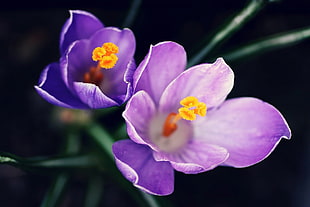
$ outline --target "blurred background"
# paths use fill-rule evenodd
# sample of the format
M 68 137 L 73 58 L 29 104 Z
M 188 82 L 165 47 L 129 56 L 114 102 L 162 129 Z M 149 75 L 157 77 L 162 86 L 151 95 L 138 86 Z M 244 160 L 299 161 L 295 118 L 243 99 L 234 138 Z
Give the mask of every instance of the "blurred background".
M 194 207 L 198 206 L 219 207 L 255 206 L 310 207 L 310 88 L 309 84 L 310 70 L 310 39 L 298 44 L 236 60 L 226 60 L 235 73 L 235 85 L 229 97 L 251 96 L 259 98 L 272 104 L 280 110 L 289 124 L 293 135 L 291 140 L 282 140 L 272 154 L 262 162 L 247 168 L 239 169 L 220 167 L 208 172 L 197 175 L 187 175 L 175 172 L 175 193 L 164 198 L 177 207 Z M 88 2 L 72 1 L 46 1 L 33 4 L 29 2 L 7 2 L 7 6 L 0 6 L 0 68 L 1 100 L 0 104 L 1 124 L 0 150 L 24 157 L 43 156 L 51 156 L 58 153 L 64 136 L 64 129 L 59 122 L 55 121 L 55 107 L 44 100 L 37 94 L 33 87 L 37 82 L 40 74 L 44 67 L 51 62 L 58 61 L 59 55 L 59 34 L 64 23 L 69 16 L 68 10 L 73 9 L 85 10 L 94 14 L 107 26 L 121 27 L 127 14 L 131 1 L 117 1 L 93 0 Z M 246 1 L 217 0 L 219 1 L 204 0 L 180 1 L 159 0 L 155 1 L 142 1 L 140 9 L 131 27 L 136 37 L 137 45 L 135 57 L 138 64 L 148 52 L 149 45 L 168 40 L 175 41 L 184 46 L 190 57 L 202 47 L 218 27 L 246 5 Z M 289 1 L 285 0 L 270 3 L 240 30 L 209 55 L 206 60 L 213 62 L 215 58 L 221 56 L 243 44 L 274 34 L 303 27 L 310 26 L 310 2 L 306 0 Z M 9 207 L 38 207 L 53 180 L 52 174 L 44 173 L 26 172 L 7 165 L 0 165 L 0 206 Z M 104 189 L 100 206 L 133 206 L 137 205 L 127 192 L 107 177 L 104 181 Z M 60 206 L 82 206 L 87 180 L 83 174 L 74 174 L 63 200 Z

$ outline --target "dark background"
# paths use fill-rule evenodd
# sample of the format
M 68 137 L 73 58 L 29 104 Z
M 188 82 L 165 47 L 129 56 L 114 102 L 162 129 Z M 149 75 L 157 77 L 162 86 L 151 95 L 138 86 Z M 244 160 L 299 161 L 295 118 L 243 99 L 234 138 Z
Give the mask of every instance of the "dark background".
M 186 175 L 176 172 L 175 185 L 175 192 L 165 198 L 176 206 L 185 207 L 205 206 L 216 207 L 255 206 L 310 207 L 310 116 L 309 111 L 310 39 L 298 44 L 234 61 L 226 60 L 235 73 L 235 86 L 229 97 L 252 96 L 268 102 L 277 107 L 285 117 L 291 128 L 293 136 L 291 140 L 282 140 L 272 154 L 261 163 L 242 169 L 219 167 L 211 171 L 197 175 Z M 0 150 L 26 157 L 39 156 L 50 156 L 58 153 L 64 133 L 53 119 L 54 106 L 48 103 L 37 94 L 33 87 L 37 82 L 41 71 L 48 63 L 59 60 L 58 44 L 61 27 L 69 16 L 68 9 L 81 9 L 93 13 L 107 26 L 121 27 L 130 5 L 130 1 L 102 1 L 83 2 L 75 1 L 47 1 L 34 4 L 28 1 L 20 2 L 7 2 L 7 6 L 0 8 L 0 67 L 1 101 Z M 149 49 L 149 45 L 168 40 L 176 41 L 184 46 L 190 58 L 212 32 L 236 12 L 245 6 L 245 1 L 220 0 L 216 1 L 160 1 L 144 1 L 138 14 L 131 28 L 135 34 L 137 42 L 136 61 L 140 62 Z M 217 57 L 240 45 L 265 36 L 310 25 L 310 4 L 308 0 L 287 1 L 283 0 L 268 5 L 239 31 L 206 59 L 213 61 L 212 57 Z M 0 206 L 10 207 L 21 206 L 28 207 L 39 206 L 53 178 L 50 174 L 25 172 L 11 166 L 0 165 Z M 121 187 L 106 178 L 100 206 L 136 206 L 135 202 Z M 61 206 L 82 206 L 86 180 L 84 176 L 77 175 L 71 182 Z

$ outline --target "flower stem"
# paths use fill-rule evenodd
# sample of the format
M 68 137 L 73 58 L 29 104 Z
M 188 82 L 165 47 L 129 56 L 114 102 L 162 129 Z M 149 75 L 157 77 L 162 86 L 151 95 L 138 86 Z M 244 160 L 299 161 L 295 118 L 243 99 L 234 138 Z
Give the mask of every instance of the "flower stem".
M 87 132 L 91 135 L 92 139 L 97 143 L 101 150 L 102 149 L 108 155 L 111 160 L 114 160 L 114 156 L 112 150 L 112 146 L 114 142 L 114 140 L 110 135 L 104 128 L 99 125 L 95 123 L 91 123 L 88 127 L 86 127 Z M 144 199 L 148 206 L 155 207 L 159 207 L 159 204 L 158 204 L 153 196 L 139 190 L 138 190 L 143 196 Z M 128 182 L 123 182 L 119 180 L 117 181 L 122 182 L 122 185 L 126 187 L 126 188 L 132 196 L 136 199 L 138 203 L 141 203 L 139 197 L 137 197 L 135 192 L 131 190 L 128 186 Z M 117 177 L 119 175 L 117 174 L 113 174 Z
M 41 204 L 41 207 L 51 207 L 58 206 L 62 199 L 68 185 L 70 178 L 70 177 L 69 173 L 65 172 L 57 175 L 52 183 L 52 184 L 45 195 L 45 196 Z M 80 148 L 80 142 L 78 134 L 76 131 L 76 129 L 72 129 L 70 128 L 66 137 L 63 151 L 61 154 L 67 155 L 70 154 L 74 154 L 78 152 Z
M 306 27 L 301 29 L 290 31 L 283 33 L 270 36 L 263 39 L 255 42 L 251 44 L 248 44 L 244 46 L 232 51 L 225 54 L 223 56 L 226 60 L 233 61 L 251 55 L 263 52 L 270 50 L 279 48 L 289 46 L 293 44 L 296 44 L 308 38 L 310 38 L 310 27 Z
M 99 206 L 102 195 L 103 189 L 103 180 L 101 176 L 99 175 L 94 175 L 90 177 L 87 190 L 85 199 L 84 204 L 85 207 L 95 207 Z
M 145 193 L 142 191 L 140 191 L 140 192 L 142 196 L 147 202 L 149 205 L 149 207 L 160 207 L 160 206 L 156 200 L 155 201 L 154 197 L 149 194 Z
M 51 207 L 58 206 L 59 203 L 65 191 L 67 184 L 68 184 L 69 176 L 67 173 L 63 173 L 59 175 L 57 175 L 57 176 L 50 187 L 46 194 L 42 203 L 41 202 L 41 207 Z
M 65 169 L 88 168 L 98 167 L 98 161 L 94 155 L 90 155 L 86 154 L 87 155 L 66 156 L 50 158 L 43 158 L 39 157 L 25 158 L 18 157 L 18 156 L 3 152 L 0 152 L 0 164 L 8 164 L 15 167 L 28 171 L 39 171 L 43 172 L 44 170 L 48 173 L 63 170 Z
M 123 24 L 122 27 L 131 27 L 138 12 L 141 4 L 142 0 L 133 0 L 130 8 Z
M 251 0 L 249 3 L 226 24 L 224 26 L 220 27 L 216 33 L 213 37 L 204 48 L 190 59 L 188 63 L 188 67 L 190 67 L 200 62 L 205 56 L 209 54 L 212 49 L 213 49 L 222 42 L 230 37 L 256 14 L 263 8 L 267 1 L 261 0 Z
M 87 128 L 86 128 L 88 133 L 92 136 L 91 137 L 98 145 L 110 158 L 114 160 L 114 157 L 112 151 L 112 146 L 114 141 L 113 139 L 105 129 L 97 124 L 98 123 L 92 122 L 94 123 L 89 124 Z

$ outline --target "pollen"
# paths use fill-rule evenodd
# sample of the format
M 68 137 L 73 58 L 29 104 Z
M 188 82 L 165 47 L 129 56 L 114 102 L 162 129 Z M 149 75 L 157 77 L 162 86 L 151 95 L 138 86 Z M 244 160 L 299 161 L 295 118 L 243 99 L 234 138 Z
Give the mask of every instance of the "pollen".
M 194 113 L 201 116 L 205 116 L 206 115 L 207 107 L 205 103 L 201 102 L 200 101 L 195 109 L 194 108 Z
M 185 98 L 180 101 L 180 104 L 183 106 L 188 108 L 195 107 L 197 106 L 199 102 L 197 98 L 193 96 L 189 96 Z
M 196 119 L 196 115 L 194 110 L 191 110 L 185 107 L 181 107 L 181 109 L 180 107 L 178 111 L 179 113 L 179 114 L 183 119 L 192 121 Z
M 119 48 L 114 43 L 108 42 L 106 43 L 104 43 L 101 47 L 97 47 L 93 50 L 92 54 L 92 58 L 94 61 L 98 61 L 98 65 L 102 68 L 106 69 L 110 69 L 114 67 L 118 60 L 118 58 L 116 54 L 119 52 Z
M 195 115 L 203 116 L 201 117 L 206 116 L 207 108 L 206 104 L 203 102 L 199 102 L 199 101 L 196 97 L 192 96 L 188 96 L 180 101 L 180 105 L 182 105 L 183 106 L 178 109 L 178 113 L 169 113 L 167 117 L 164 124 L 162 134 L 164 137 L 168 137 L 174 132 L 177 130 L 177 122 L 181 119 L 192 121 L 196 120 L 197 116 Z

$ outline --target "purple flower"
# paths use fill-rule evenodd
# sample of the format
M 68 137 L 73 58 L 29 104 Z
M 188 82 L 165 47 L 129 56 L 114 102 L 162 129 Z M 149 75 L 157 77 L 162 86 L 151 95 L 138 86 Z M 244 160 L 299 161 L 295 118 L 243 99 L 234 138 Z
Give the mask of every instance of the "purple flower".
M 132 75 L 136 67 L 133 58 L 135 50 L 135 39 L 131 30 L 127 29 L 120 30 L 114 27 L 106 27 L 94 16 L 87 12 L 78 10 L 70 11 L 70 18 L 65 22 L 60 35 L 60 49 L 61 57 L 59 61 L 48 65 L 41 74 L 38 84 L 34 87 L 40 95 L 49 102 L 62 107 L 83 109 L 96 108 L 103 108 L 123 104 L 132 94 Z
M 221 57 L 212 64 L 201 64 L 184 71 L 186 64 L 186 54 L 182 46 L 172 42 L 163 42 L 151 47 L 149 52 L 134 74 L 133 80 L 134 94 L 127 104 L 123 115 L 127 124 L 127 131 L 131 140 L 122 140 L 113 144 L 113 151 L 117 166 L 126 178 L 139 188 L 149 193 L 157 195 L 167 195 L 172 193 L 174 189 L 174 170 L 189 174 L 201 173 L 212 169 L 220 165 L 241 168 L 255 164 L 266 158 L 273 150 L 282 138 L 290 139 L 291 133 L 287 123 L 278 110 L 271 105 L 258 99 L 248 97 L 225 100 L 233 85 L 234 73 Z

